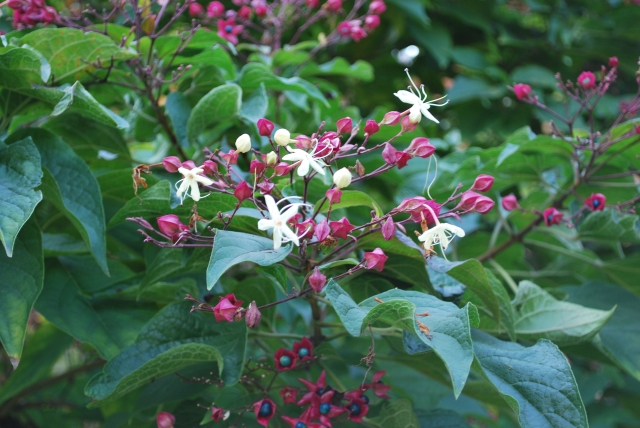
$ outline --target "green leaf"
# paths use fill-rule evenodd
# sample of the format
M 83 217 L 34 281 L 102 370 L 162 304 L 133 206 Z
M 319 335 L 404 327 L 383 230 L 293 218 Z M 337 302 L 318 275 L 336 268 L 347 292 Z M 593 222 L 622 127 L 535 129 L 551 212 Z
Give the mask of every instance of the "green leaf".
M 479 368 L 484 377 L 498 389 L 512 409 L 517 413 L 520 425 L 524 428 L 561 428 L 588 427 L 587 417 L 574 376 L 567 360 L 557 346 L 546 340 L 540 340 L 533 346 L 527 348 L 515 343 L 501 341 L 485 333 L 472 330 L 473 345 Z
M 315 99 L 328 107 L 328 103 L 326 99 L 318 88 L 307 81 L 298 77 L 285 78 L 274 75 L 270 69 L 266 65 L 252 61 L 243 67 L 237 83 L 245 90 L 254 90 L 259 88 L 261 84 L 264 84 L 265 88 L 269 90 L 288 90 L 303 93 Z
M 482 79 L 459 75 L 455 79 L 453 86 L 448 93 L 448 98 L 451 104 L 459 103 L 475 99 L 487 98 L 492 99 L 498 98 L 506 94 L 506 88 L 502 85 L 492 85 Z
M 42 233 L 43 249 L 44 257 L 53 257 L 63 255 L 68 255 L 88 253 L 89 251 L 88 247 L 82 239 L 66 233 Z
M 111 228 L 126 221 L 127 217 L 142 217 L 154 223 L 156 218 L 170 213 L 187 218 L 191 213 L 192 208 L 194 204 L 191 199 L 186 199 L 184 205 L 171 209 L 172 196 L 171 186 L 168 181 L 163 180 L 139 193 L 139 198 L 135 197 L 131 199 L 113 216 L 109 222 L 108 227 Z M 234 209 L 237 199 L 231 195 L 216 193 L 211 193 L 210 195 L 198 201 L 197 206 L 199 215 L 206 219 L 214 218 L 218 212 L 225 212 Z M 134 191 L 131 187 L 131 195 Z
M 259 88 L 255 91 L 251 95 L 247 100 L 243 101 L 240 115 L 254 124 L 261 118 L 265 117 L 269 105 L 267 94 L 264 86 L 262 83 Z
M 0 338 L 5 350 L 10 357 L 16 360 L 20 358 L 26 333 L 27 325 L 32 308 L 42 289 L 44 272 L 44 267 L 42 251 L 41 233 L 35 222 L 31 221 L 26 223 L 18 235 L 14 245 L 12 258 L 0 252 L 0 293 L 2 297 L 0 301 Z
M 629 214 L 623 214 L 614 209 L 606 209 L 602 211 L 592 212 L 579 224 L 578 231 L 578 239 L 583 240 L 601 241 L 610 242 L 640 243 L 640 226 L 638 223 L 639 215 Z
M 595 281 L 591 281 L 581 286 L 562 287 L 569 295 L 568 300 L 573 303 L 604 310 L 616 305 L 616 311 L 594 339 L 592 343 L 613 361 L 636 379 L 640 380 L 640 339 L 637 334 L 640 329 L 640 317 L 638 317 L 638 308 L 640 308 L 640 298 L 626 290 L 610 284 Z
M 165 108 L 170 120 L 177 138 L 181 145 L 187 149 L 189 146 L 189 141 L 187 135 L 187 125 L 191 112 L 191 107 L 185 95 L 180 92 L 172 92 L 167 96 L 166 101 Z
M 268 266 L 276 263 L 284 259 L 292 251 L 292 245 L 286 245 L 276 250 L 273 249 L 273 240 L 262 237 L 244 233 L 221 230 L 217 230 L 215 236 L 214 245 L 207 270 L 207 287 L 210 291 L 221 276 L 231 267 L 240 263 L 247 262 L 255 263 L 261 266 Z
M 47 199 L 70 220 L 90 248 L 93 255 L 103 271 L 108 274 L 106 258 L 106 232 L 104 210 L 99 185 L 85 162 L 62 140 L 47 130 L 34 128 L 17 131 L 9 137 L 8 141 L 16 141 L 30 136 L 40 152 L 44 175 L 42 190 Z
M 273 284 L 275 288 L 281 292 L 286 295 L 287 283 L 287 272 L 285 267 L 279 264 L 273 264 L 273 265 L 261 267 L 256 267 L 256 272 L 261 276 L 266 278 Z
M 376 215 L 380 217 L 384 214 L 379 206 L 369 194 L 360 191 L 344 190 L 343 191 L 340 203 L 334 204 L 332 206 L 332 210 L 343 208 L 346 208 L 358 206 L 366 206 L 375 209 Z M 322 207 L 321 212 L 327 212 L 329 207 L 329 203 L 325 203 Z M 316 206 L 321 202 L 317 201 Z
M 240 377 L 244 364 L 247 335 L 247 328 L 245 322 L 233 323 L 216 323 L 211 317 L 199 312 L 190 313 L 191 304 L 187 302 L 177 302 L 166 307 L 147 323 L 138 336 L 135 342 L 107 363 L 102 372 L 93 378 L 86 387 L 85 393 L 97 400 L 89 406 L 94 407 L 108 403 L 159 377 L 172 373 L 179 369 L 198 362 L 217 362 L 220 375 L 227 386 L 234 384 Z
M 50 67 L 47 61 L 38 53 L 32 49 L 26 48 L 18 48 L 11 46 L 6 47 L 0 47 L 0 86 L 13 90 L 24 89 L 30 89 L 34 85 L 43 84 L 49 79 L 50 73 Z
M 143 305 L 132 302 L 117 301 L 107 298 L 97 298 L 91 299 L 84 296 L 82 288 L 70 270 L 56 259 L 49 259 L 46 265 L 45 285 L 36 305 L 36 309 L 59 328 L 80 341 L 91 344 L 103 358 L 110 359 L 135 340 L 138 332 L 142 327 L 155 313 L 155 305 Z
M 222 121 L 226 121 L 235 117 L 239 114 L 242 102 L 242 89 L 237 84 L 226 84 L 213 89 L 198 101 L 192 111 L 187 124 L 187 133 L 189 141 L 195 141 L 202 131 L 213 125 Z
M 12 145 L 0 148 L 0 236 L 7 255 L 11 258 L 16 238 L 22 227 L 32 214 L 36 206 L 42 199 L 42 191 L 33 189 L 41 185 L 42 174 L 40 153 L 29 137 Z
M 522 281 L 519 285 L 517 294 L 513 302 L 516 309 L 515 329 L 519 337 L 530 339 L 549 339 L 560 345 L 570 345 L 589 340 L 594 337 L 614 313 L 615 306 L 608 311 L 597 310 L 566 302 L 558 301 L 547 292 L 530 281 Z
M 406 330 L 410 338 L 421 345 L 417 352 L 433 350 L 445 364 L 450 375 L 456 397 L 460 394 L 467 378 L 473 357 L 473 349 L 470 333 L 470 325 L 477 322 L 477 313 L 474 306 L 470 304 L 461 309 L 451 303 L 442 301 L 425 293 L 395 289 L 382 293 L 356 304 L 346 292 L 334 281 L 330 280 L 325 288 L 326 296 L 330 301 L 348 332 L 354 336 L 359 336 L 368 324 L 379 320 Z M 422 331 L 417 321 L 429 328 L 429 334 Z M 428 316 L 414 316 L 428 312 Z
M 40 326 L 28 341 L 19 366 L 4 383 L 0 392 L 0 404 L 19 393 L 30 386 L 48 377 L 51 373 L 53 366 L 60 356 L 72 343 L 72 338 L 59 330 L 51 324 L 46 322 Z
M 512 82 L 529 84 L 533 86 L 548 88 L 553 90 L 557 89 L 558 82 L 552 71 L 544 67 L 533 64 L 518 67 L 513 70 L 509 79 Z
M 169 279 L 192 271 L 201 272 L 207 267 L 208 260 L 210 256 L 210 250 L 207 248 L 198 248 L 189 256 L 185 258 L 185 252 L 180 249 L 174 248 L 165 248 L 160 250 L 152 262 L 147 268 L 146 273 L 139 287 L 139 291 L 141 294 L 146 287 L 159 281 Z
M 79 29 L 63 28 L 42 28 L 26 35 L 19 40 L 19 45 L 27 45 L 40 52 L 51 66 L 51 77 L 57 82 L 73 82 L 88 76 L 87 72 L 94 71 L 95 67 L 91 64 L 100 60 L 104 65 L 108 65 L 112 61 L 117 62 L 135 57 L 137 55 L 132 51 L 119 47 L 110 37 L 96 32 L 86 32 Z
M 392 401 L 387 403 L 382 409 L 379 416 L 375 418 L 372 418 L 367 422 L 376 427 L 385 428 L 421 428 L 417 417 L 413 410 L 411 401 L 405 398 Z
M 371 82 L 374 78 L 374 68 L 367 62 L 362 60 L 358 60 L 351 65 L 345 58 L 337 57 L 321 65 L 311 62 L 300 70 L 300 77 L 332 75 L 335 75 L 351 77 L 366 82 Z
M 425 411 L 419 411 L 416 413 L 421 428 L 470 428 L 464 417 L 455 411 L 444 409 L 436 409 L 427 412 Z

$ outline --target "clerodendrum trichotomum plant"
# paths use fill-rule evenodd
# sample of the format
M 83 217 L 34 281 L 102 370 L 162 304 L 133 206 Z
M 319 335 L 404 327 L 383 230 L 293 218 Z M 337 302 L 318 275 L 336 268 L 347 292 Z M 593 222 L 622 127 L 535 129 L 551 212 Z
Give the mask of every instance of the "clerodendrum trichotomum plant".
M 640 371 L 639 227 L 636 212 L 640 174 L 640 74 L 617 58 L 575 69 L 569 53 L 562 58 L 565 80 L 539 65 L 513 66 L 496 51 L 515 42 L 514 17 L 532 13 L 522 28 L 537 28 L 544 8 L 524 2 L 495 2 L 493 19 L 483 24 L 477 3 L 433 1 L 428 7 L 431 24 L 421 1 L 341 0 L 126 1 L 79 3 L 10 0 L 0 4 L 0 236 L 5 251 L 0 255 L 0 427 L 195 427 L 199 426 L 323 428 L 512 427 L 540 428 L 637 426 Z M 456 46 L 464 31 L 450 33 L 444 26 L 457 21 L 472 25 L 473 44 Z M 490 35 L 495 25 L 502 28 L 499 40 L 480 52 L 478 27 Z M 633 16 L 630 1 L 619 10 Z M 469 123 L 482 130 L 470 138 Z M 426 50 L 404 44 L 409 37 Z

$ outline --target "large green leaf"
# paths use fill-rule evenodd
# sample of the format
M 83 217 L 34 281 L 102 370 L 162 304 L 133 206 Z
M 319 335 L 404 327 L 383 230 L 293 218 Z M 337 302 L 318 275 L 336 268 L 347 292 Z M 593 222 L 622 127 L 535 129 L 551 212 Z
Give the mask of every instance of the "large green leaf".
M 152 262 L 147 268 L 146 273 L 140 285 L 140 293 L 148 286 L 162 280 L 168 279 L 191 272 L 201 272 L 206 269 L 210 255 L 210 250 L 207 248 L 198 248 L 191 254 L 187 256 L 183 250 L 171 248 L 165 248 L 160 250 Z
M 257 62 L 250 62 L 242 68 L 238 83 L 244 90 L 253 90 L 258 89 L 262 83 L 266 89 L 277 90 L 286 90 L 303 93 L 315 99 L 328 107 L 328 103 L 320 90 L 309 82 L 298 77 L 285 78 L 274 75 L 272 71 L 265 65 Z
M 239 114 L 242 102 L 242 89 L 237 84 L 227 84 L 216 87 L 199 100 L 191 112 L 187 124 L 187 133 L 189 141 L 193 141 L 207 128 L 222 121 L 226 121 L 235 117 Z
M 421 428 L 417 417 L 413 410 L 411 401 L 408 399 L 399 399 L 388 403 L 383 407 L 378 417 L 369 419 L 369 425 L 378 428 Z
M 51 66 L 51 78 L 58 82 L 73 82 L 88 76 L 87 72 L 96 70 L 92 63 L 100 60 L 104 66 L 108 66 L 112 61 L 116 62 L 132 58 L 136 56 L 135 52 L 120 47 L 109 37 L 100 33 L 88 32 L 79 29 L 63 28 L 54 28 L 48 27 L 31 32 L 19 40 L 19 45 L 27 45 L 35 49 L 44 56 Z
M 4 246 L 7 256 L 12 257 L 13 249 L 17 235 L 34 210 L 36 205 L 42 200 L 42 191 L 33 189 L 41 185 L 42 173 L 40 154 L 30 138 L 29 138 L 6 147 L 0 147 L 0 239 Z
M 640 243 L 640 226 L 638 223 L 639 215 L 629 214 L 622 214 L 614 209 L 607 209 L 603 211 L 589 213 L 585 220 L 580 223 L 578 230 L 578 239 L 585 240 L 633 243 Z
M 9 257 L 0 251 L 0 293 L 2 297 L 0 301 L 0 338 L 5 350 L 10 357 L 16 360 L 20 358 L 26 333 L 27 325 L 32 308 L 42 289 L 44 270 L 42 248 L 41 233 L 35 222 L 31 221 L 25 224 L 15 240 L 13 255 Z
M 276 250 L 273 249 L 273 240 L 259 236 L 244 233 L 221 230 L 217 230 L 209 264 L 207 268 L 207 289 L 213 288 L 218 280 L 229 268 L 240 263 L 247 262 L 255 263 L 261 266 L 268 266 L 276 263 L 284 259 L 292 251 L 292 245 L 285 245 Z
M 187 126 L 188 120 L 191 114 L 191 107 L 185 95 L 180 92 L 172 92 L 167 96 L 166 101 L 165 108 L 170 120 L 176 136 L 181 145 L 188 149 L 189 143 L 187 136 Z
M 45 83 L 49 79 L 50 73 L 50 67 L 47 61 L 43 59 L 41 55 L 32 49 L 24 48 L 18 48 L 11 46 L 6 47 L 0 47 L 0 86 L 14 90 L 23 89 L 30 89 L 34 85 Z
M 382 293 L 356 304 L 346 292 L 334 281 L 330 280 L 325 289 L 326 294 L 348 332 L 354 336 L 359 336 L 369 323 L 380 321 L 396 326 L 409 333 L 404 335 L 417 345 L 409 348 L 414 352 L 434 351 L 444 362 L 449 372 L 456 397 L 460 394 L 468 376 L 473 356 L 473 349 L 470 333 L 470 326 L 478 324 L 477 312 L 474 306 L 470 304 L 461 309 L 451 303 L 442 301 L 425 293 L 395 289 Z M 429 333 L 422 331 L 418 321 L 429 329 Z M 429 316 L 415 316 L 427 312 Z
M 518 336 L 529 339 L 548 339 L 560 345 L 570 345 L 589 340 L 594 337 L 614 313 L 615 305 L 607 311 L 592 309 L 572 303 L 565 302 L 557 300 L 547 292 L 535 284 L 529 281 L 522 281 L 519 285 L 517 294 L 513 302 L 516 308 L 515 328 Z
M 380 216 L 384 215 L 380 207 L 369 194 L 360 191 L 344 190 L 343 191 L 340 203 L 331 205 L 333 210 L 342 208 L 346 208 L 358 206 L 366 206 L 375 209 L 376 215 Z M 327 212 L 330 204 L 326 203 L 322 207 L 321 212 Z M 320 200 L 316 204 L 317 207 Z
M 106 258 L 106 233 L 104 210 L 99 185 L 85 162 L 65 143 L 58 137 L 46 130 L 37 128 L 32 128 L 18 131 L 9 137 L 9 142 L 31 137 L 40 153 L 44 175 L 42 189 L 45 196 L 59 210 L 67 216 L 90 248 L 93 255 L 103 271 L 108 274 Z
M 72 342 L 72 338 L 62 332 L 50 323 L 43 323 L 36 331 L 27 343 L 19 366 L 4 383 L 0 392 L 0 404 L 12 397 L 33 384 L 49 376 L 56 361 Z
M 470 428 L 462 415 L 451 410 L 443 409 L 436 409 L 427 412 L 425 411 L 418 411 L 416 414 L 421 428 Z
M 122 223 L 129 217 L 142 217 L 154 223 L 156 218 L 166 214 L 175 214 L 182 217 L 186 217 L 190 216 L 194 202 L 190 199 L 186 199 L 183 205 L 172 209 L 172 194 L 171 185 L 167 180 L 163 180 L 139 193 L 140 198 L 134 197 L 127 202 L 111 219 L 108 226 L 110 228 Z M 215 217 L 218 212 L 225 212 L 234 209 L 237 199 L 231 195 L 219 193 L 212 193 L 198 202 L 197 205 L 199 215 L 206 219 L 211 219 Z M 134 191 L 131 187 L 131 195 Z
M 244 363 L 247 335 L 246 323 L 217 323 L 208 315 L 198 312 L 190 313 L 190 302 L 177 302 L 166 307 L 147 323 L 134 343 L 126 348 L 105 366 L 103 372 L 94 377 L 86 387 L 85 393 L 98 401 L 90 405 L 95 406 L 105 404 L 157 378 L 198 362 L 217 362 L 219 375 L 226 385 L 232 385 L 239 379 Z
M 485 333 L 472 330 L 473 345 L 478 364 L 473 364 L 500 392 L 507 402 L 518 415 L 520 425 L 524 428 L 571 428 L 588 426 L 586 412 L 573 374 L 566 358 L 554 344 L 546 340 L 541 340 L 533 346 L 527 348 L 515 343 L 501 341 Z
M 107 298 L 90 298 L 86 297 L 81 286 L 72 272 L 73 265 L 64 265 L 55 259 L 49 259 L 46 265 L 45 285 L 41 294 L 36 303 L 36 309 L 59 328 L 82 342 L 88 343 L 95 347 L 99 354 L 105 358 L 110 359 L 135 340 L 139 330 L 155 313 L 154 305 L 145 305 L 132 302 L 125 302 Z
M 337 57 L 329 61 L 319 65 L 313 62 L 311 62 L 300 70 L 300 76 L 304 77 L 320 75 L 337 75 L 350 77 L 367 82 L 373 81 L 374 75 L 374 69 L 368 62 L 361 60 L 357 60 L 355 63 L 351 64 L 343 58 Z
M 240 113 L 240 115 L 252 123 L 256 123 L 261 118 L 265 117 L 269 104 L 269 100 L 264 86 L 262 83 L 259 88 L 252 93 L 250 97 L 243 101 Z
M 637 334 L 640 330 L 640 318 L 638 314 L 640 306 L 640 298 L 626 290 L 610 284 L 594 281 L 579 286 L 563 287 L 569 294 L 569 301 L 573 303 L 599 309 L 606 309 L 617 305 L 615 312 L 607 323 L 593 340 L 593 344 L 613 361 L 637 379 L 640 380 L 640 338 Z

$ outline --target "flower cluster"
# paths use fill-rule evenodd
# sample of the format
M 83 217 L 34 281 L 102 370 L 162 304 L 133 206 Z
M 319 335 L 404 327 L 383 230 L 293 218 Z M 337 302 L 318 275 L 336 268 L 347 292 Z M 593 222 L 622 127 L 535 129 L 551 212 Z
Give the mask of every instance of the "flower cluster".
M 13 11 L 13 27 L 17 29 L 32 27 L 40 23 L 49 24 L 57 22 L 58 18 L 58 14 L 55 8 L 51 6 L 47 6 L 43 0 L 9 0 L 7 4 Z

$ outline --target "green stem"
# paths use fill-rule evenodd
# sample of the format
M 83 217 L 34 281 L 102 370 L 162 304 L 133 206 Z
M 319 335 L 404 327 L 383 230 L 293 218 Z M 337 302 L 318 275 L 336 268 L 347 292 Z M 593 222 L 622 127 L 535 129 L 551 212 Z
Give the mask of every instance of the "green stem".
M 514 295 L 518 293 L 518 286 L 513 279 L 505 269 L 493 259 L 489 259 L 488 261 L 494 268 L 500 274 L 511 289 L 513 291 Z

